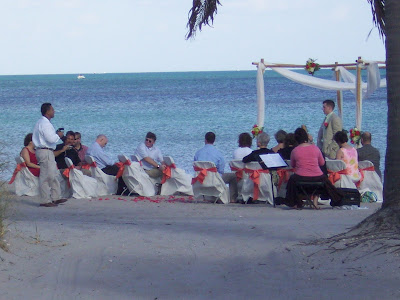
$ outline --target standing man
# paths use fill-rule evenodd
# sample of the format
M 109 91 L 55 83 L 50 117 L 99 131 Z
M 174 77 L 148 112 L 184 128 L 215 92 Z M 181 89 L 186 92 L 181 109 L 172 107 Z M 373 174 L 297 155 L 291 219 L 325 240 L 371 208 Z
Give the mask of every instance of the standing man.
M 95 142 L 89 147 L 86 154 L 92 156 L 96 162 L 98 167 L 106 174 L 115 176 L 119 172 L 119 168 L 110 157 L 104 150 L 104 148 L 108 142 L 108 138 L 103 134 L 97 135 L 97 137 Z M 122 195 L 125 188 L 126 190 L 126 185 L 121 176 L 118 180 L 118 184 L 117 195 Z
M 41 110 L 42 116 L 36 124 L 33 130 L 32 140 L 36 148 L 36 156 L 41 170 L 39 178 L 39 184 L 40 194 L 43 202 L 39 206 L 46 207 L 54 207 L 61 203 L 67 202 L 67 199 L 61 199 L 61 191 L 60 184 L 57 178 L 59 174 L 56 163 L 53 150 L 56 148 L 56 144 L 63 135 L 62 131 L 56 132 L 50 121 L 55 116 L 55 111 L 51 104 L 52 103 L 42 103 Z
M 194 161 L 210 161 L 214 163 L 224 182 L 229 184 L 230 198 L 230 202 L 234 204 L 237 200 L 238 194 L 238 189 L 236 175 L 233 173 L 224 173 L 225 161 L 223 156 L 221 152 L 213 145 L 215 141 L 216 135 L 212 132 L 207 132 L 205 135 L 205 146 L 197 151 L 194 157 Z
M 326 116 L 319 130 L 318 135 L 317 145 L 325 156 L 331 159 L 336 159 L 336 153 L 339 149 L 338 144 L 332 139 L 335 133 L 342 130 L 342 122 L 340 118 L 333 112 L 335 105 L 334 101 L 330 99 L 323 101 L 323 111 Z
M 156 135 L 149 131 L 146 135 L 145 141 L 140 144 L 135 151 L 135 155 L 139 156 L 139 158 L 142 162 L 143 168 L 148 175 L 153 178 L 160 178 L 162 177 L 165 166 L 163 159 L 163 156 L 160 149 L 155 145 L 156 139 Z
M 380 162 L 380 155 L 379 150 L 372 146 L 371 143 L 372 137 L 370 132 L 363 132 L 361 135 L 361 143 L 363 147 L 357 149 L 358 157 L 358 161 L 360 161 L 367 160 L 372 162 L 374 166 L 376 172 L 379 176 L 381 179 Z

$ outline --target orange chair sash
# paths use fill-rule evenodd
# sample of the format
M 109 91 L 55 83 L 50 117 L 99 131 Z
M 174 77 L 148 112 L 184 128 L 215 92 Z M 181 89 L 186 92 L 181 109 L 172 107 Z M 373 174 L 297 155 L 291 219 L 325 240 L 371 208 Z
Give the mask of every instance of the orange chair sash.
M 176 169 L 176 168 L 175 164 L 170 164 L 172 165 L 165 165 L 165 167 L 163 171 L 163 175 L 162 179 L 161 184 L 164 184 L 166 181 L 167 180 L 171 178 L 171 173 L 172 173 L 171 169 Z
M 363 181 L 365 176 L 364 172 L 367 171 L 375 171 L 375 170 L 374 166 L 371 166 L 363 169 L 359 169 L 359 170 L 361 177 L 360 181 L 356 182 L 356 186 L 359 187 L 362 182 Z
M 82 165 L 81 168 L 81 169 L 85 169 L 89 170 L 90 169 L 90 165 L 88 164 L 84 164 L 86 165 Z
M 294 171 L 294 169 L 279 169 L 278 168 L 277 173 L 279 177 L 278 188 L 279 190 L 280 188 L 283 183 L 283 182 L 287 183 L 289 179 L 291 174 L 289 173 Z
M 23 162 L 19 164 L 18 163 L 13 173 L 12 177 L 8 183 L 11 184 L 15 181 L 16 175 L 23 169 L 21 168 L 27 167 L 25 162 Z
M 238 168 L 233 166 L 229 167 L 231 168 L 231 170 L 235 172 L 237 182 L 239 182 L 242 178 L 243 180 L 243 175 L 244 169 L 242 168 Z
M 92 163 L 87 166 L 92 167 L 96 168 L 97 166 L 97 165 L 96 161 L 93 161 Z
M 67 179 L 68 188 L 69 187 L 71 187 L 69 179 L 70 175 L 70 171 L 76 167 L 73 165 L 69 167 L 64 170 L 63 174 Z
M 244 167 L 244 171 L 248 174 L 250 174 L 249 177 L 253 182 L 254 183 L 253 196 L 253 200 L 258 200 L 259 194 L 260 176 L 261 173 L 264 173 L 269 174 L 269 170 L 260 169 L 256 170 L 245 168 Z
M 116 163 L 116 164 L 119 168 L 119 169 L 116 175 L 116 178 L 120 178 L 123 174 L 125 167 L 125 166 L 129 166 L 131 165 L 131 161 L 130 160 L 126 160 L 124 163 L 120 162 Z
M 347 169 L 343 169 L 345 170 L 338 171 L 334 171 L 328 170 L 328 177 L 329 181 L 333 184 L 339 180 L 340 180 L 342 174 L 343 175 L 347 175 L 349 174 L 349 170 Z
M 199 172 L 198 176 L 194 178 L 192 178 L 192 185 L 197 181 L 199 181 L 202 185 L 204 181 L 204 180 L 207 175 L 207 172 L 217 172 L 217 168 L 216 167 L 205 169 L 207 168 L 202 168 L 195 166 L 194 165 L 194 170 L 197 172 Z

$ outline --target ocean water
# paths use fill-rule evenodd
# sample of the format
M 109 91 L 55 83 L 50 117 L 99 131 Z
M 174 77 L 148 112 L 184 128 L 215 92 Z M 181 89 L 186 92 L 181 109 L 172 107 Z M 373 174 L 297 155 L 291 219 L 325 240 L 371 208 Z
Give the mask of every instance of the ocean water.
M 116 161 L 118 154 L 131 155 L 140 142 L 144 141 L 147 132 L 152 130 L 157 136 L 156 145 L 162 150 L 163 154 L 172 156 L 178 167 L 185 169 L 188 173 L 192 173 L 192 163 L 195 152 L 204 145 L 204 135 L 208 130 L 216 133 L 216 147 L 222 151 L 227 162 L 232 158 L 232 152 L 237 146 L 237 137 L 242 132 L 250 132 L 257 119 L 256 88 L 256 70 L 249 71 L 193 72 L 161 73 L 100 74 L 85 74 L 86 78 L 78 80 L 76 75 L 42 75 L 0 76 L 0 148 L 2 161 L 10 162 L 8 170 L 0 175 L 3 180 L 9 178 L 15 165 L 14 160 L 22 148 L 24 136 L 32 130 L 35 123 L 41 117 L 40 107 L 43 102 L 51 102 L 57 112 L 52 122 L 55 128 L 64 127 L 66 131 L 70 130 L 82 132 L 82 143 L 90 146 L 98 134 L 105 134 L 110 139 L 106 149 Z M 336 99 L 336 92 L 320 90 L 300 85 L 285 78 L 268 69 L 264 74 L 266 102 L 265 129 L 272 137 L 269 147 L 276 145 L 273 135 L 279 128 L 291 133 L 302 124 L 306 124 L 312 136 L 316 137 L 320 125 L 324 118 L 322 111 L 322 101 L 327 98 Z M 373 136 L 373 145 L 380 149 L 383 165 L 386 148 L 387 115 L 386 88 L 381 88 L 363 102 L 363 116 L 362 129 L 371 131 Z M 348 130 L 355 126 L 355 96 L 350 92 L 344 92 L 344 128 Z M 322 70 L 316 73 L 316 77 L 333 79 L 333 72 L 329 70 Z

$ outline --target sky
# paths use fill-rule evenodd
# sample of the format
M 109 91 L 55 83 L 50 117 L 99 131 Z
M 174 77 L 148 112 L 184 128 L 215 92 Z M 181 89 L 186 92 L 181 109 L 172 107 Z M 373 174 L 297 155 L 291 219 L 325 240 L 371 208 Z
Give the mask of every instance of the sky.
M 222 0 L 212 27 L 205 27 L 191 40 L 185 40 L 187 18 L 193 0 L 2 0 L 0 6 L 0 75 L 29 74 L 68 74 L 91 73 L 203 71 L 236 70 L 254 70 L 252 63 L 264 58 L 266 62 L 304 64 L 308 58 L 316 59 L 319 64 L 342 63 L 352 63 L 360 56 L 366 60 L 385 61 L 385 49 L 377 29 L 373 26 L 370 6 L 366 0 Z

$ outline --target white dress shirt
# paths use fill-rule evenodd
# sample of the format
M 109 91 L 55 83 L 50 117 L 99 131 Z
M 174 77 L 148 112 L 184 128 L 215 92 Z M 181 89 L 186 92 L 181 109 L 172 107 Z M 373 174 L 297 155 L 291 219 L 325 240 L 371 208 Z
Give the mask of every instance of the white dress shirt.
M 163 157 L 160 149 L 154 145 L 152 147 L 148 148 L 143 141 L 137 148 L 135 152 L 135 155 L 139 156 L 140 160 L 142 160 L 143 168 L 146 170 L 154 169 L 155 167 L 147 162 L 143 160 L 143 158 L 148 157 L 149 157 L 155 161 L 155 162 L 160 163 L 163 161 Z
M 50 120 L 43 116 L 38 120 L 33 130 L 32 140 L 36 148 L 49 148 L 54 150 L 56 148 L 56 144 L 60 139 L 59 135 L 57 134 L 56 133 L 54 128 L 50 121 Z

